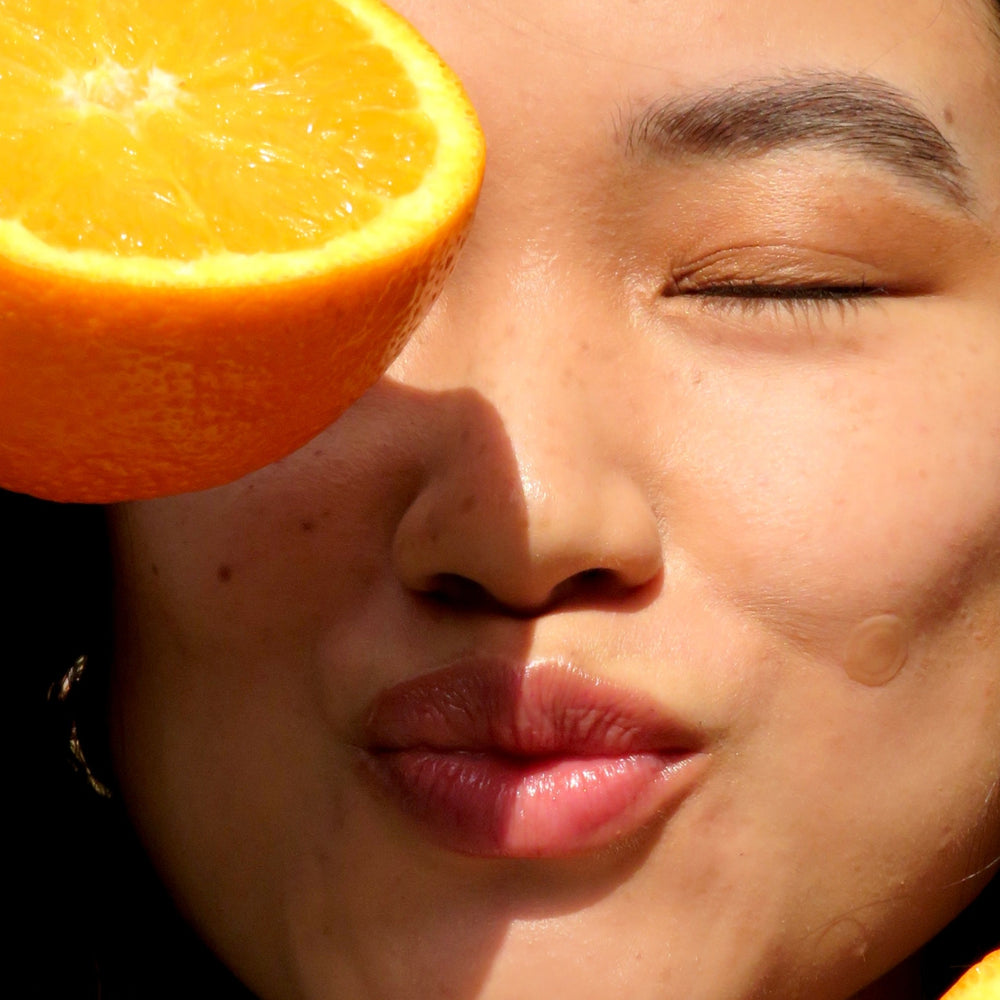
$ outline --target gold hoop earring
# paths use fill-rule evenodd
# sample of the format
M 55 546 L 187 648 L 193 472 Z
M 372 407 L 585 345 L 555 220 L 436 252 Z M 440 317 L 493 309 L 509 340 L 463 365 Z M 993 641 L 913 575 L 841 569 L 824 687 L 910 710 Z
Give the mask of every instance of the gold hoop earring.
M 92 791 L 102 798 L 109 799 L 113 796 L 111 789 L 96 776 L 88 763 L 81 744 L 77 720 L 77 711 L 80 705 L 80 691 L 87 664 L 87 656 L 80 655 L 60 680 L 53 683 L 48 692 L 49 700 L 59 706 L 68 724 L 68 745 L 72 766 L 86 781 Z

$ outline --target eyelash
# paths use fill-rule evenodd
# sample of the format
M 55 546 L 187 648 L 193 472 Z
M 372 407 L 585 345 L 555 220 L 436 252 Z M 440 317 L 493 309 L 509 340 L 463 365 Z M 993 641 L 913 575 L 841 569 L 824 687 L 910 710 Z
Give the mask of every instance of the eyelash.
M 879 286 L 836 284 L 767 284 L 750 281 L 739 281 L 714 284 L 675 293 L 683 296 L 714 301 L 712 307 L 755 314 L 767 310 L 783 310 L 797 316 L 809 312 L 824 313 L 832 309 L 842 312 L 847 308 L 858 308 L 867 301 L 884 297 L 887 291 Z

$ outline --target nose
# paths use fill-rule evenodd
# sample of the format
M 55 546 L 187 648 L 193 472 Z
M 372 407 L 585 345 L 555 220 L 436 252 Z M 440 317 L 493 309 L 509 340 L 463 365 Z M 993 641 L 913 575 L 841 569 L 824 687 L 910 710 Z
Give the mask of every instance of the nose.
M 455 605 L 502 608 L 518 615 L 537 615 L 553 607 L 625 597 L 643 587 L 660 574 L 662 566 L 656 522 L 631 481 L 608 472 L 599 478 L 582 463 L 559 469 L 561 476 L 536 466 L 532 475 L 521 465 L 517 482 L 512 482 L 503 456 L 486 446 L 467 450 L 458 446 L 449 457 L 448 468 L 435 473 L 405 512 L 394 537 L 393 556 L 397 577 L 411 590 Z M 564 454 L 559 463 L 573 460 Z
M 405 377 L 450 398 L 450 405 L 440 406 L 421 486 L 398 522 L 391 552 L 397 576 L 409 590 L 457 606 L 496 609 L 531 617 L 558 607 L 623 600 L 659 579 L 663 566 L 659 521 L 636 457 L 636 428 L 621 416 L 630 407 L 614 389 L 617 347 L 602 352 L 601 343 L 612 337 L 613 321 L 598 322 L 595 312 L 580 303 L 571 310 L 545 267 L 535 274 L 521 261 L 515 282 L 484 282 L 479 272 L 479 290 L 452 294 L 402 366 Z M 609 413 L 608 394 L 618 397 L 618 406 Z

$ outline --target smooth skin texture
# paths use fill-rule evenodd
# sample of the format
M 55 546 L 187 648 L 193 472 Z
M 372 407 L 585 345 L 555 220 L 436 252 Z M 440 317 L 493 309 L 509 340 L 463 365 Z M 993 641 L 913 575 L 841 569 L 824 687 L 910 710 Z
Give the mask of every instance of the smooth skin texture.
M 1000 840 L 1000 60 L 985 6 L 963 0 L 611 2 L 414 0 L 398 4 L 464 79 L 490 145 L 486 185 L 467 248 L 436 306 L 389 374 L 338 422 L 295 455 L 226 488 L 116 509 L 121 644 L 114 698 L 117 769 L 140 833 L 178 902 L 213 947 L 265 1000 L 512 1000 L 627 997 L 631 1000 L 886 1000 L 916 996 L 909 956 L 960 911 L 996 869 Z M 695 788 L 672 813 L 594 853 L 548 860 L 470 859 L 438 846 L 363 779 L 355 750 L 367 708 L 381 690 L 471 654 L 564 664 L 639 692 L 700 729 L 708 758 Z M 931 170 L 860 139 L 702 150 L 638 141 L 632 121 L 728 88 L 807 87 L 846 78 L 885 136 L 875 92 L 898 94 L 953 146 L 931 143 Z

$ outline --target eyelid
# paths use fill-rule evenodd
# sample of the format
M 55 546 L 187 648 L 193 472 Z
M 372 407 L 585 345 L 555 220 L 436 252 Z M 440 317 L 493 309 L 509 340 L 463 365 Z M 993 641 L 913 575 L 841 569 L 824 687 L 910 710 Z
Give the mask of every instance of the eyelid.
M 847 287 L 884 287 L 884 275 L 874 274 L 876 268 L 849 255 L 828 252 L 809 247 L 784 244 L 747 244 L 721 248 L 671 267 L 669 282 L 664 294 L 687 294 L 718 286 L 746 286 L 783 288 L 832 286 Z
M 673 267 L 661 294 L 668 298 L 679 297 L 702 300 L 706 308 L 751 311 L 781 307 L 792 312 L 829 307 L 845 308 L 898 293 L 878 269 L 849 255 L 818 250 L 812 247 L 783 244 L 748 244 L 723 248 Z

